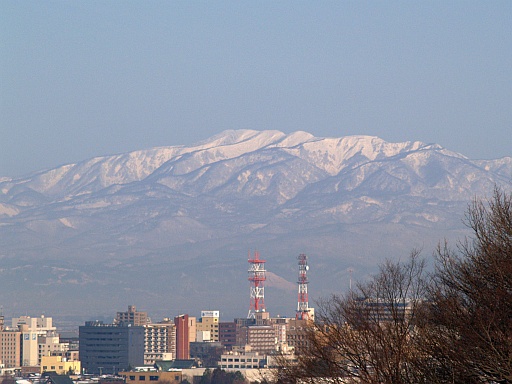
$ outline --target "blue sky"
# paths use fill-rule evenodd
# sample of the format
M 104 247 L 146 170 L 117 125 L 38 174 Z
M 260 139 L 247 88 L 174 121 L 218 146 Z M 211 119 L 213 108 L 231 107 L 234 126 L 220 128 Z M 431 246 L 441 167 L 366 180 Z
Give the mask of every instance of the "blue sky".
M 496 158 L 512 154 L 512 1 L 232 1 L 0 1 L 0 6 L 0 176 L 19 176 L 29 172 L 99 156 L 158 146 L 191 144 L 227 129 L 273 129 L 289 132 L 304 130 L 318 136 L 338 137 L 357 134 L 375 135 L 389 141 L 417 140 L 437 143 L 472 158 Z

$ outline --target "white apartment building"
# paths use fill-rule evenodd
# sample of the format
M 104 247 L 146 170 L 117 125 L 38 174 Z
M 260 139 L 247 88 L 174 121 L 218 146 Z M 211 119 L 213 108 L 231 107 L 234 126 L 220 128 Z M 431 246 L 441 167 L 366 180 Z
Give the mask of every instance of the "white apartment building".
M 259 354 L 258 352 L 251 352 L 250 347 L 246 347 L 226 354 L 221 355 L 221 359 L 219 363 L 219 368 L 224 370 L 245 369 L 257 369 L 265 367 L 267 364 L 267 356 L 263 354 Z
M 145 330 L 144 355 L 144 365 L 152 365 L 158 360 L 173 360 L 176 356 L 176 329 L 173 321 L 169 319 L 164 319 L 162 322 L 153 324 L 147 324 L 144 326 Z

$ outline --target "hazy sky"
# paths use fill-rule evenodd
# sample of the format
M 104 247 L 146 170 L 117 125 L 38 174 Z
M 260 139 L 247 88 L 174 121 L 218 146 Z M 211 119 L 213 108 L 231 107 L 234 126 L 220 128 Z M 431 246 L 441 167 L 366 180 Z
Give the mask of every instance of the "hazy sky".
M 417 140 L 435 142 L 473 158 L 494 158 L 512 155 L 512 1 L 232 1 L 20 1 L 0 0 L 0 176 L 19 176 L 29 172 L 98 156 L 158 146 L 189 144 L 228 129 L 274 129 L 288 132 L 303 130 L 318 136 L 337 137 L 356 134 L 375 135 L 389 141 Z

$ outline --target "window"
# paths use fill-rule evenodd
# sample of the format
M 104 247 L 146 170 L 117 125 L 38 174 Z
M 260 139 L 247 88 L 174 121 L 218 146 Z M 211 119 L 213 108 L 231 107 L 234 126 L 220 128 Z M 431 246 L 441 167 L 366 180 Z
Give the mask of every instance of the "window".
M 142 375 L 139 376 L 139 381 L 145 381 L 146 377 Z
M 134 375 L 132 376 L 133 375 L 129 376 L 129 380 L 135 380 L 136 378 Z
M 152 381 L 158 381 L 159 377 L 160 376 L 149 376 L 149 380 Z

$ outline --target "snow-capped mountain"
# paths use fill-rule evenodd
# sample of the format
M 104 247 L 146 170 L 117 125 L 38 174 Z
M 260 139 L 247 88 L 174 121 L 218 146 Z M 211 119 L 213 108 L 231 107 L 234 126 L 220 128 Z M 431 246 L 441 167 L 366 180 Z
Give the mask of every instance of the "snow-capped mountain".
M 267 268 L 275 278 L 269 279 L 266 300 L 270 311 L 291 314 L 295 306 L 296 254 L 305 252 L 310 255 L 312 297 L 346 288 L 347 269 L 352 267 L 361 278 L 385 257 L 405 257 L 413 247 L 423 247 L 428 257 L 438 240 L 459 238 L 466 232 L 462 222 L 468 202 L 476 196 L 489 196 L 495 185 L 510 189 L 512 177 L 512 159 L 472 160 L 434 144 L 415 142 L 389 143 L 377 137 L 353 136 L 338 138 L 317 138 L 306 132 L 287 134 L 277 131 L 228 130 L 192 146 L 163 147 L 97 158 L 38 172 L 23 178 L 0 178 L 0 255 L 3 265 L 0 271 L 3 304 L 15 308 L 25 302 L 40 303 L 32 294 L 34 289 L 51 297 L 63 297 L 52 304 L 56 310 L 79 299 L 108 313 L 113 305 L 164 306 L 167 314 L 175 308 L 198 310 L 231 303 L 224 311 L 242 316 L 248 304 L 247 251 L 257 249 L 268 259 Z M 272 298 L 272 283 L 276 288 Z

